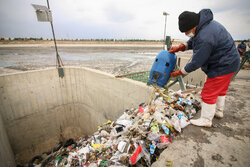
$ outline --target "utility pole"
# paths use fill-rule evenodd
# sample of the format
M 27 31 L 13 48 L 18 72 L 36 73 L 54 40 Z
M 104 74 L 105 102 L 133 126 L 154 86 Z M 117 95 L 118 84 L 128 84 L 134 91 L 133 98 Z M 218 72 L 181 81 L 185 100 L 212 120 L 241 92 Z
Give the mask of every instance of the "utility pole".
M 165 51 L 167 47 L 166 46 L 166 28 L 167 20 L 167 16 L 170 15 L 166 12 L 163 12 L 163 14 L 165 17 L 165 22 L 164 31 L 164 35 L 163 42 L 164 40 L 163 44 L 163 48 Z

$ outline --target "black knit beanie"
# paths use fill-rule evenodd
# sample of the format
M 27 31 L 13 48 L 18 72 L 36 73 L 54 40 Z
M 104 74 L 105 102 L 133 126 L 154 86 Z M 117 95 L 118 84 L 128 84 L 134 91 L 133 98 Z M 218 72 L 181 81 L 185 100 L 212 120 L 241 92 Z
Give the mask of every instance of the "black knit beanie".
M 179 15 L 179 30 L 182 32 L 186 32 L 190 30 L 199 24 L 199 14 L 193 12 L 185 11 Z

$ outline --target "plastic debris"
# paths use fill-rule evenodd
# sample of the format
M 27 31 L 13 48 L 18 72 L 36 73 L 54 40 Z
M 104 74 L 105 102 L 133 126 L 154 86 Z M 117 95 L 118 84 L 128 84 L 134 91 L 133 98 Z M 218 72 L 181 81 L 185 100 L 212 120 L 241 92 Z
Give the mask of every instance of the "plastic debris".
M 156 147 L 156 142 L 154 141 L 153 141 L 151 146 L 150 144 L 150 154 L 154 154 Z
M 167 166 L 171 167 L 173 164 L 174 163 L 170 160 L 167 160 L 166 158 L 166 166 Z
M 190 124 L 189 119 L 193 117 L 200 109 L 200 105 L 199 98 L 192 94 L 181 94 L 181 91 L 175 92 L 170 90 L 166 96 L 159 89 L 151 96 L 153 97 L 149 104 L 142 103 L 136 108 L 127 109 L 116 121 L 109 121 L 98 127 L 98 131 L 91 136 L 87 136 L 76 140 L 72 139 L 69 139 L 65 142 L 59 142 L 55 148 L 50 152 L 35 156 L 28 164 L 30 166 L 44 166 L 49 167 L 60 166 L 71 167 L 69 166 L 94 167 L 121 166 L 128 166 L 132 165 L 143 166 L 149 166 L 156 161 L 162 151 L 170 145 L 174 141 L 174 137 Z M 172 166 L 172 161 L 166 161 L 166 166 Z
M 136 164 L 137 161 L 143 156 L 142 151 L 142 147 L 140 144 L 138 148 L 137 148 L 135 153 L 131 156 L 130 160 L 132 165 Z
M 175 115 L 173 115 L 171 121 L 173 125 L 175 130 L 178 130 L 176 131 L 181 132 L 181 127 L 179 118 Z
M 141 114 L 144 113 L 144 109 L 141 107 L 139 107 L 139 111 Z
M 162 125 L 162 127 L 166 134 L 169 135 L 169 129 L 164 125 Z

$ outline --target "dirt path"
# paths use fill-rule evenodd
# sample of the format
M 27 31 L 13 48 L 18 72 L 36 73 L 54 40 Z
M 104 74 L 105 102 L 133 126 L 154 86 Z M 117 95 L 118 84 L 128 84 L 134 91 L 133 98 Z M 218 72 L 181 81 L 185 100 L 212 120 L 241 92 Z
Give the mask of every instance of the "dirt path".
M 177 136 L 172 144 L 163 152 L 159 158 L 159 160 L 152 165 L 153 167 L 166 166 L 166 160 L 171 160 L 173 163 L 172 167 L 180 167 L 178 166 L 187 167 L 201 167 L 205 166 L 210 167 L 214 166 L 227 167 L 235 166 L 236 167 L 250 167 L 250 111 L 250 70 L 242 70 L 233 82 L 231 82 L 228 93 L 226 97 L 226 104 L 224 118 L 220 120 L 215 118 L 213 120 L 213 128 L 202 128 L 190 125 L 185 129 L 181 135 Z M 198 113 L 197 117 L 199 117 Z

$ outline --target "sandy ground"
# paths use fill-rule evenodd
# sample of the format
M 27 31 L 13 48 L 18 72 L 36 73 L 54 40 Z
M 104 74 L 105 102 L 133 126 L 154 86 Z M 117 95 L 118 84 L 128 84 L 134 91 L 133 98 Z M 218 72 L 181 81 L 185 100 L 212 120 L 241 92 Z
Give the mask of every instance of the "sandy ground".
M 171 160 L 173 167 L 185 166 L 189 167 L 218 166 L 226 167 L 230 166 L 241 167 L 249 167 L 250 165 L 250 105 L 250 71 L 247 64 L 245 69 L 240 71 L 235 80 L 231 82 L 226 100 L 225 115 L 221 120 L 213 118 L 213 128 L 201 128 L 190 125 L 179 135 L 174 139 L 172 144 L 162 153 L 157 162 L 152 165 L 154 167 L 166 166 L 166 160 Z M 146 70 L 151 70 L 152 61 L 162 47 L 160 44 L 152 46 L 144 45 L 137 46 L 133 45 L 127 46 L 101 46 L 97 47 L 97 45 L 72 47 L 74 46 L 59 46 L 60 52 L 64 53 L 64 58 L 67 58 L 67 52 L 74 56 L 84 55 L 88 55 L 90 52 L 93 58 L 89 59 L 81 56 L 80 60 L 69 59 L 64 60 L 65 65 L 83 66 L 101 70 L 115 75 Z M 23 46 L 21 47 L 17 46 L 7 47 L 1 44 L 0 49 L 0 63 L 2 62 L 0 69 L 0 74 L 12 73 L 20 71 L 25 71 L 35 69 L 47 68 L 55 65 L 53 57 L 55 49 L 51 46 Z M 137 55 L 136 59 L 123 59 L 124 53 L 126 57 L 133 55 Z M 27 53 L 39 53 L 38 57 L 34 58 L 34 54 L 26 57 Z M 110 56 L 108 59 L 97 57 L 104 54 Z M 4 56 L 12 51 L 14 56 Z M 190 56 L 190 53 L 188 53 L 181 56 Z M 119 55 L 117 59 L 112 58 L 116 55 Z M 15 56 L 16 53 L 23 56 Z M 113 52 L 113 55 L 108 55 Z M 141 52 L 143 56 L 141 57 Z
M 249 114 L 250 106 L 250 70 L 241 70 L 235 80 L 231 82 L 226 99 L 225 114 L 223 119 L 213 119 L 213 124 L 212 128 L 203 128 L 190 125 L 177 137 L 175 139 L 173 143 L 160 155 L 159 160 L 152 165 L 153 167 L 166 166 L 166 160 L 172 161 L 174 167 L 201 167 L 205 166 L 210 167 L 210 166 L 229 167 L 250 167 L 250 112 Z M 195 117 L 198 118 L 199 114 Z

